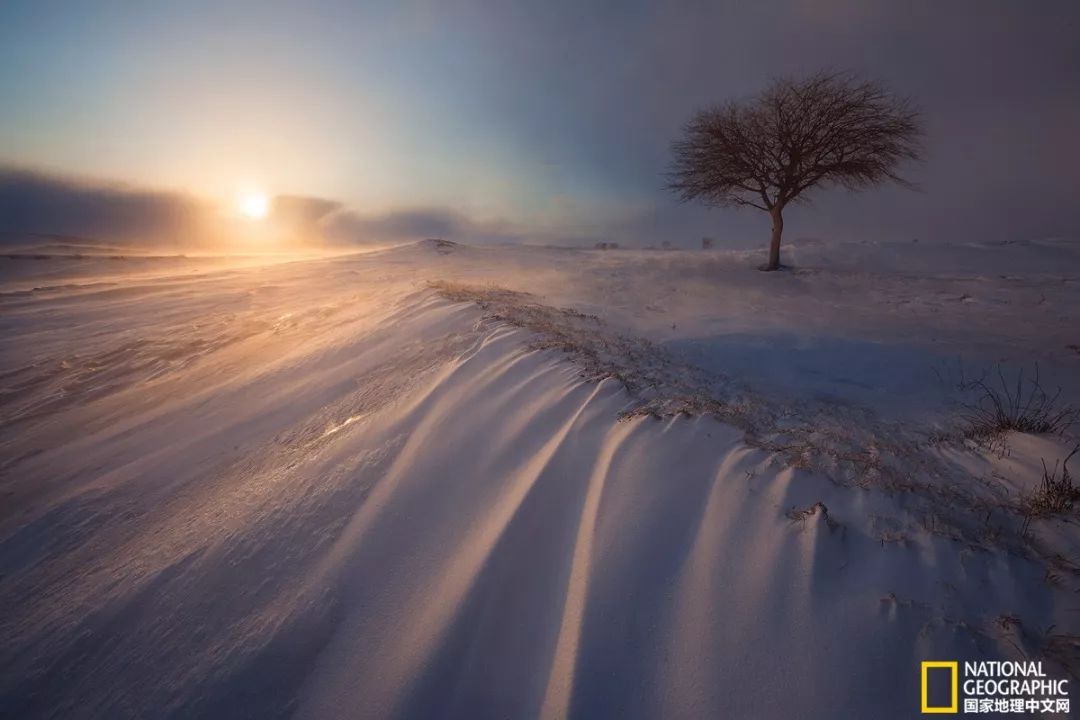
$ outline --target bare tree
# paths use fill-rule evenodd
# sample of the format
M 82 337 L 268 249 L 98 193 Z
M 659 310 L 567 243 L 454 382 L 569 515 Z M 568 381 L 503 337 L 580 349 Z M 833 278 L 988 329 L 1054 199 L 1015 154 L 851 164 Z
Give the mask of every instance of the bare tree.
M 790 202 L 803 201 L 808 189 L 835 184 L 854 191 L 890 180 L 912 188 L 895 170 L 902 161 L 919 159 L 921 128 L 918 112 L 907 100 L 896 98 L 879 86 L 848 75 L 822 72 L 803 80 L 781 79 L 747 103 L 733 102 L 697 113 L 685 126 L 683 137 L 672 144 L 674 159 L 668 187 L 684 201 L 702 201 L 712 206 L 750 206 L 769 212 L 772 219 L 772 233 L 768 263 L 762 270 L 777 270 L 780 266 L 780 245 L 783 228 L 783 210 Z

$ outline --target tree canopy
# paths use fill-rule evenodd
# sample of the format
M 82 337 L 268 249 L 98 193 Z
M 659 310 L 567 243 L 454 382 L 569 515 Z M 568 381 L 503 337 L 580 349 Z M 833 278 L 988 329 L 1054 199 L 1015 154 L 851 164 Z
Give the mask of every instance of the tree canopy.
M 682 201 L 701 201 L 712 206 L 751 206 L 771 213 L 774 218 L 774 246 L 770 265 L 778 265 L 780 213 L 789 202 L 805 200 L 807 189 L 835 184 L 856 191 L 888 180 L 912 187 L 896 170 L 903 161 L 920 159 L 920 115 L 908 100 L 895 97 L 879 85 L 844 74 L 822 72 L 805 79 L 780 79 L 748 102 L 732 102 L 698 112 L 685 126 L 683 136 L 672 144 L 674 160 L 667 185 Z

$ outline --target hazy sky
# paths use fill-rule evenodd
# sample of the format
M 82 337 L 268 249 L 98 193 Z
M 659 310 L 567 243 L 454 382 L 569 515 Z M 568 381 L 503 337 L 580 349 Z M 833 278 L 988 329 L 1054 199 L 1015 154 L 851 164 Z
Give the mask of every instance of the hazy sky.
M 823 67 L 855 71 L 911 97 L 925 110 L 927 161 L 907 171 L 924 191 L 875 190 L 853 198 L 834 190 L 787 219 L 791 236 L 1002 239 L 1076 234 L 1080 220 L 1080 1 L 944 2 L 791 1 L 787 2 L 447 2 L 309 0 L 305 2 L 5 0 L 0 9 L 0 160 L 10 164 L 184 192 L 227 202 L 242 188 L 339 200 L 363 214 L 443 212 L 492 226 L 695 242 L 703 233 L 734 242 L 765 240 L 768 219 L 751 211 L 705 210 L 675 204 L 662 189 L 668 146 L 689 114 L 703 105 L 755 92 L 777 74 L 806 74 Z

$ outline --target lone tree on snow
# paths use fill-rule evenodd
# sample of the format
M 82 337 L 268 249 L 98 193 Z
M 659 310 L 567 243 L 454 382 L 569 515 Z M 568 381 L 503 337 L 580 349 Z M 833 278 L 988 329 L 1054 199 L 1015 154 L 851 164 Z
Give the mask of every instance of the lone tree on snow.
M 668 187 L 684 201 L 700 200 L 711 206 L 750 206 L 769 212 L 773 222 L 769 259 L 763 270 L 779 270 L 784 208 L 791 202 L 805 200 L 805 192 L 811 188 L 836 184 L 854 191 L 890 180 L 912 188 L 895 170 L 903 160 L 919 160 L 921 127 L 917 110 L 906 100 L 893 97 L 881 86 L 847 75 L 822 72 L 803 80 L 781 79 L 747 103 L 733 102 L 697 113 L 685 126 L 683 137 L 672 144 L 674 159 Z

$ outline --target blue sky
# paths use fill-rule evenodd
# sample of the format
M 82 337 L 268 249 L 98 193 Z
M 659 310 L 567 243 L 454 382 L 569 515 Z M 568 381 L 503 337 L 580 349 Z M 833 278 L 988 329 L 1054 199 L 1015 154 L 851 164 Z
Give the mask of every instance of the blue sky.
M 832 190 L 793 214 L 787 226 L 794 235 L 829 235 L 852 239 L 1024 237 L 1075 233 L 1078 221 L 1080 94 L 1080 6 L 1073 2 L 931 2 L 883 3 L 797 0 L 755 3 L 651 2 L 224 2 L 6 1 L 0 10 L 0 160 L 8 164 L 185 192 L 225 202 L 241 189 L 330 198 L 366 214 L 430 208 L 529 230 L 695 241 L 704 233 L 737 244 L 765 234 L 767 221 L 749 212 L 709 211 L 675 204 L 662 189 L 668 145 L 688 116 L 703 105 L 753 93 L 778 74 L 799 75 L 824 67 L 854 71 L 910 96 L 923 108 L 928 131 L 926 163 L 907 172 L 924 192 L 884 189 L 853 197 Z

